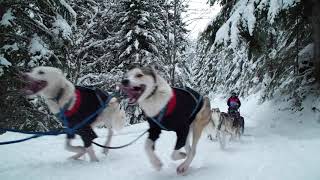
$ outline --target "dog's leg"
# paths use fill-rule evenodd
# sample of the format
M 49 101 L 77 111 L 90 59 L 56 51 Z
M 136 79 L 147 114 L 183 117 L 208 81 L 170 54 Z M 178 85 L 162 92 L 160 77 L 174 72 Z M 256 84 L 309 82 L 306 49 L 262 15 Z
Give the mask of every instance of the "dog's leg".
M 145 146 L 145 150 L 153 167 L 157 170 L 161 170 L 162 166 L 162 163 L 155 153 L 154 151 L 155 149 L 155 142 L 148 138 L 146 141 Z
M 221 149 L 224 149 L 225 148 L 226 140 L 226 132 L 222 130 L 218 131 L 218 139 L 220 146 Z
M 206 97 L 205 96 L 203 106 L 197 115 L 194 121 L 191 125 L 193 138 L 192 143 L 191 149 L 190 153 L 187 154 L 187 157 L 183 163 L 178 166 L 177 171 L 178 174 L 183 174 L 186 172 L 190 165 L 196 153 L 196 148 L 199 140 L 201 136 L 203 130 L 208 124 L 211 119 L 211 111 L 209 99 Z
M 91 162 L 98 162 L 99 161 L 98 158 L 97 158 L 92 145 L 88 147 L 87 146 L 86 151 L 88 154 Z
M 190 141 L 192 133 L 192 129 L 190 129 L 189 132 L 186 142 L 185 147 L 186 152 L 188 155 L 191 151 L 191 148 Z
M 178 166 L 177 171 L 178 174 L 183 174 L 186 172 L 190 165 L 196 153 L 196 148 L 199 140 L 201 136 L 202 132 L 204 128 L 208 123 L 208 122 L 206 119 L 196 119 L 195 122 L 192 127 L 192 132 L 193 137 L 192 140 L 192 144 L 190 152 L 187 154 L 187 158 L 186 159 L 183 163 Z M 207 119 L 209 119 L 208 117 Z M 198 120 L 198 122 L 196 121 Z
M 112 138 L 113 134 L 113 130 L 110 128 L 109 127 L 108 132 L 107 139 L 105 145 L 106 146 L 110 146 L 110 145 Z M 104 148 L 103 151 L 103 153 L 107 155 L 109 151 L 109 149 L 108 148 Z
M 66 139 L 65 149 L 71 152 L 73 152 L 78 153 L 70 157 L 70 159 L 76 159 L 74 160 L 78 159 L 86 153 L 85 148 L 80 146 L 72 146 L 71 143 L 71 139 Z
M 187 138 L 188 140 L 189 129 L 189 125 L 185 125 L 187 126 L 182 126 L 181 130 L 177 132 L 176 133 L 177 137 L 177 141 L 176 144 L 175 149 L 170 157 L 174 160 L 178 160 L 186 158 L 187 154 L 179 150 L 186 146 Z

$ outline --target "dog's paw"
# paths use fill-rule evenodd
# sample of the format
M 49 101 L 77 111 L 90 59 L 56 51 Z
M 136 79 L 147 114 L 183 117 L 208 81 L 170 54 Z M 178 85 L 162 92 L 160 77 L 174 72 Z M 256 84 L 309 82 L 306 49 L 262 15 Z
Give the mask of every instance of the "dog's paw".
M 176 152 L 174 151 L 171 156 L 172 160 L 178 160 L 185 159 L 187 155 L 186 153 L 182 152 Z
M 105 147 L 102 151 L 103 154 L 108 155 L 109 151 L 110 150 L 106 148 Z
M 158 171 L 160 171 L 161 170 L 163 165 L 161 161 L 158 159 L 155 159 L 151 160 L 151 163 L 154 169 Z
M 90 159 L 90 162 L 98 162 L 100 161 L 96 158 L 92 158 L 94 159 Z
M 177 174 L 180 175 L 186 175 L 187 169 L 188 171 L 189 165 L 186 163 L 182 163 L 182 164 L 178 166 L 177 170 Z
M 70 160 L 79 160 L 79 158 L 80 158 L 86 153 L 84 152 L 80 152 L 82 153 L 78 153 L 68 158 Z

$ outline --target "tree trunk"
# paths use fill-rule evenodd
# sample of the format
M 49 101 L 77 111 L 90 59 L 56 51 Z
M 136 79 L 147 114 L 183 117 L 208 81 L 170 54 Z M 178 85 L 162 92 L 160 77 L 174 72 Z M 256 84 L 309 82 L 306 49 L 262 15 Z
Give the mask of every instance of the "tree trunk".
M 314 45 L 314 75 L 318 83 L 320 84 L 320 1 L 318 0 L 311 0 L 313 1 L 312 20 L 313 31 Z
M 175 78 L 175 73 L 176 59 L 177 43 L 177 17 L 178 19 L 177 14 L 177 10 L 178 0 L 174 0 L 174 21 L 173 34 L 174 36 L 173 49 L 172 66 L 173 66 L 172 68 L 171 85 L 174 86 Z

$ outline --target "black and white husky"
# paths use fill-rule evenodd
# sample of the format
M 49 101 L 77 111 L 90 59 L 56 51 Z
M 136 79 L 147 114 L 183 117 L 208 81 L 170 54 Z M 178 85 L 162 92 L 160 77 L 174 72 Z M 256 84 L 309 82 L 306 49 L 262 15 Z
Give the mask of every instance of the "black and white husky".
M 31 72 L 22 74 L 22 77 L 26 84 L 23 90 L 24 93 L 29 96 L 39 95 L 44 97 L 51 112 L 55 114 L 59 113 L 60 109 L 65 109 L 65 113 L 64 113 L 68 120 L 68 126 L 73 127 L 82 121 L 101 107 L 101 100 L 105 100 L 108 98 L 106 94 L 100 91 L 96 91 L 89 89 L 74 86 L 71 82 L 66 79 L 61 70 L 51 67 L 45 67 L 43 66 L 34 68 Z M 109 102 L 108 106 L 99 114 L 94 117 L 89 123 L 74 132 L 80 136 L 84 143 L 84 147 L 80 146 L 71 146 L 71 140 L 75 135 L 69 135 L 68 134 L 65 147 L 69 151 L 77 153 L 70 158 L 77 159 L 86 153 L 88 153 L 91 161 L 98 161 L 92 146 L 92 140 L 97 137 L 93 129 L 94 126 L 105 126 L 109 128 L 107 139 L 105 145 L 109 147 L 113 133 L 113 129 L 119 129 L 123 127 L 125 122 L 125 114 L 123 110 L 122 111 L 116 98 L 112 98 Z M 108 149 L 104 149 L 104 153 L 108 153 Z
M 130 104 L 138 103 L 147 117 L 148 122 L 150 126 L 149 130 L 149 136 L 146 141 L 145 145 L 145 149 L 151 163 L 156 170 L 160 170 L 162 166 L 161 161 L 155 153 L 155 142 L 159 137 L 161 130 L 165 130 L 174 131 L 177 136 L 176 144 L 171 156 L 173 160 L 186 159 L 177 167 L 177 174 L 184 174 L 189 167 L 196 153 L 196 147 L 199 139 L 204 128 L 209 122 L 211 118 L 210 103 L 207 97 L 202 98 L 199 94 L 191 89 L 185 89 L 171 88 L 167 82 L 150 67 L 146 67 L 144 68 L 134 68 L 127 72 L 121 83 L 122 90 L 128 95 Z M 192 135 L 192 146 L 190 146 L 189 139 Z M 180 151 L 185 147 L 185 152 Z

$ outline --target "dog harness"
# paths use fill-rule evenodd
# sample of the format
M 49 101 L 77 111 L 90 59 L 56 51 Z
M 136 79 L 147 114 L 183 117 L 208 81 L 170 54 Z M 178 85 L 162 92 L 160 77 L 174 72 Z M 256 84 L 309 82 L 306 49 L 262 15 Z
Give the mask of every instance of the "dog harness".
M 200 99 L 200 94 L 197 92 L 189 88 L 185 89 L 176 88 L 172 88 L 173 94 L 166 107 L 166 111 L 164 115 L 161 119 L 157 118 L 161 115 L 159 114 L 155 117 L 151 118 L 147 117 L 148 122 L 150 126 L 149 130 L 149 138 L 153 141 L 158 139 L 162 129 L 153 119 L 159 119 L 160 123 L 168 130 L 176 132 L 177 136 L 177 142 L 175 146 L 175 151 L 181 148 L 185 145 L 187 137 L 189 133 L 190 125 L 193 121 L 195 119 L 196 115 L 200 110 L 203 104 L 203 99 L 199 102 L 196 100 Z
M 101 103 L 102 103 L 108 99 L 109 95 L 105 92 L 99 89 L 93 89 L 84 87 L 76 86 L 75 95 L 76 95 L 76 99 L 74 105 L 70 109 L 65 111 L 64 114 L 67 118 L 68 127 L 71 128 L 82 122 L 84 117 L 88 117 L 89 116 L 95 112 L 101 107 Z M 69 134 L 68 133 L 67 138 L 74 138 L 76 134 L 80 135 L 85 147 L 89 147 L 92 143 L 92 139 L 98 138 L 96 134 L 93 130 L 90 124 L 95 121 L 95 120 L 99 114 L 97 114 L 85 125 L 75 131 L 75 134 Z

